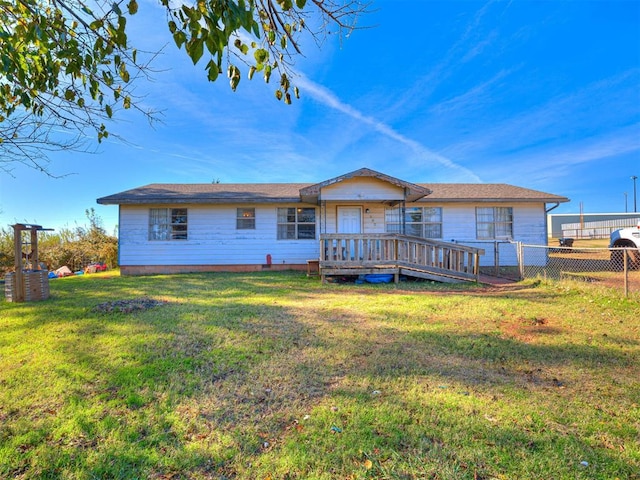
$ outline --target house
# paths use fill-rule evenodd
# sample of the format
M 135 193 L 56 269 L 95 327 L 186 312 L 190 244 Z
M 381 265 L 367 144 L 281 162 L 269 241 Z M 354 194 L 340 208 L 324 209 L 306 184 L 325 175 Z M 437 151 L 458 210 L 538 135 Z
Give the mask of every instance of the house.
M 505 184 L 416 184 L 364 168 L 316 184 L 288 183 L 252 184 L 151 184 L 97 199 L 100 205 L 119 205 L 119 261 L 122 275 L 208 271 L 249 271 L 267 269 L 307 269 L 309 261 L 318 262 L 324 274 L 343 274 L 354 267 L 356 272 L 391 271 L 398 274 L 401 268 L 419 267 L 414 273 L 425 278 L 444 276 L 475 278 L 479 265 L 492 265 L 495 260 L 493 253 L 496 242 L 520 241 L 529 244 L 547 245 L 546 214 L 568 198 Z

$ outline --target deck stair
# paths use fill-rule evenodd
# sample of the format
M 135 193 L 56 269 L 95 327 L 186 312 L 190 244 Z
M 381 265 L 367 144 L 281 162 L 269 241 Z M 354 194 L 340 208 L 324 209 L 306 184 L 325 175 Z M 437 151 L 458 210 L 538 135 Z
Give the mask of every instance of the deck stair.
M 322 234 L 320 238 L 320 254 L 319 267 L 323 283 L 327 276 L 374 274 L 384 273 L 393 274 L 396 282 L 403 275 L 443 282 L 479 282 L 479 258 L 485 250 L 450 242 L 445 242 L 398 234 Z

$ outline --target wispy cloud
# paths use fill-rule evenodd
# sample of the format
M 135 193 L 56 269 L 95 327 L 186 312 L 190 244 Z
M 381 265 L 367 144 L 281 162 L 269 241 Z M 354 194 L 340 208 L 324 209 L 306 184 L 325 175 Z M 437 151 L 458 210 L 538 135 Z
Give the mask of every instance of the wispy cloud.
M 433 114 L 441 115 L 446 113 L 450 114 L 461 109 L 475 108 L 481 104 L 489 102 L 492 92 L 491 87 L 502 80 L 509 75 L 510 71 L 506 70 L 501 70 L 490 79 L 480 84 L 475 86 L 463 93 L 433 106 L 430 110 Z
M 576 171 L 581 171 L 583 165 L 590 164 L 600 165 L 603 169 L 612 164 L 610 159 L 628 157 L 640 160 L 640 124 L 634 124 L 607 134 L 583 139 L 569 143 L 565 143 L 560 146 L 551 146 L 520 151 L 495 159 L 494 167 L 487 169 L 487 173 L 493 178 L 508 182 L 522 183 L 522 178 L 526 178 L 529 185 L 534 185 L 538 183 L 548 184 L 549 180 L 556 179 L 560 180 L 575 175 Z M 597 178 L 584 178 L 585 182 L 598 182 Z
M 363 124 L 368 126 L 379 133 L 409 148 L 420 160 L 439 165 L 451 170 L 455 173 L 454 177 L 459 181 L 472 181 L 479 182 L 480 178 L 473 172 L 465 167 L 454 162 L 448 158 L 429 149 L 418 142 L 407 137 L 398 132 L 388 125 L 371 116 L 367 116 L 351 106 L 341 102 L 339 98 L 326 88 L 313 82 L 304 76 L 298 77 L 298 84 L 304 89 L 305 93 L 319 102 L 328 107 L 338 111 Z
M 528 149 L 540 148 L 553 149 L 560 142 L 566 144 L 568 139 L 575 139 L 581 142 L 583 138 L 587 141 L 597 132 L 603 137 L 626 131 L 627 126 L 637 122 L 637 102 L 640 98 L 636 88 L 639 71 L 631 70 L 615 76 L 594 82 L 570 94 L 557 95 L 542 103 L 513 115 L 506 120 L 487 122 L 486 126 L 478 125 L 473 136 L 466 139 L 467 145 L 477 153 L 490 152 L 506 154 L 520 154 Z M 638 136 L 638 130 L 635 126 L 635 135 Z
M 426 103 L 436 90 L 458 71 L 494 44 L 499 37 L 495 29 L 487 34 L 481 27 L 483 20 L 488 14 L 494 4 L 499 3 L 495 0 L 490 0 L 483 5 L 471 18 L 464 27 L 464 31 L 445 53 L 440 60 L 429 68 L 429 73 L 421 78 L 409 89 L 399 96 L 399 100 L 387 112 L 400 112 L 405 115 L 408 110 L 418 108 L 414 99 L 419 98 L 422 103 Z M 502 10 L 502 15 L 509 7 L 509 3 Z
M 545 167 L 565 166 L 570 168 L 579 164 L 604 161 L 610 158 L 624 155 L 640 151 L 640 124 L 635 124 L 603 136 L 585 139 L 577 142 L 553 149 L 549 149 L 542 153 L 522 157 L 525 162 Z

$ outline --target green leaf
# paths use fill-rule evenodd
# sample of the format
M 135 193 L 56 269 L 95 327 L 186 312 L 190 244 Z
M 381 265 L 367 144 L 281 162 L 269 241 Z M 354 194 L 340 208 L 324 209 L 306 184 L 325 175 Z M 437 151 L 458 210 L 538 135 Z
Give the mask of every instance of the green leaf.
M 125 64 L 121 64 L 119 71 L 119 74 L 122 80 L 126 83 L 128 83 L 130 81 L 130 77 L 129 73 L 126 68 L 126 66 Z
M 260 27 L 258 23 L 254 21 L 252 24 L 253 35 L 257 38 L 260 38 L 261 36 L 261 32 Z
M 214 82 L 218 78 L 219 74 L 219 70 L 217 64 L 212 60 L 210 60 L 205 68 L 207 71 L 207 77 L 209 81 Z
M 283 95 L 282 91 L 278 89 L 278 90 L 275 91 L 275 95 L 278 100 L 282 100 Z
M 287 11 L 291 9 L 293 5 L 291 0 L 277 0 L 277 2 L 283 11 Z
M 300 10 L 304 9 L 306 2 L 306 0 L 296 0 L 296 5 Z
M 266 62 L 267 61 L 269 56 L 269 52 L 267 50 L 263 49 L 257 49 L 254 53 L 254 57 L 257 63 L 261 64 Z
M 251 80 L 253 77 L 256 71 L 256 67 L 255 66 L 251 66 L 249 70 L 248 75 L 249 80 Z
M 181 48 L 184 43 L 185 45 L 186 40 L 186 36 L 184 32 L 180 31 L 177 31 L 173 36 L 175 42 L 178 48 Z
M 96 99 L 98 95 L 99 89 L 99 85 L 98 81 L 91 77 L 90 82 L 90 92 L 92 99 Z
M 235 91 L 239 83 L 240 79 L 240 71 L 237 67 L 233 65 L 229 65 L 228 70 L 228 75 L 230 79 L 230 85 L 233 91 Z
M 238 49 L 244 54 L 246 55 L 248 53 L 249 49 L 250 48 L 239 39 L 236 39 L 234 42 L 234 46 Z
M 287 92 L 288 91 L 290 86 L 290 82 L 286 74 L 287 73 L 282 73 L 281 78 L 280 84 L 284 91 L 285 92 Z
M 110 105 L 106 105 L 105 107 L 105 111 L 108 117 L 111 118 L 112 118 L 113 112 L 112 107 Z
M 113 83 L 113 77 L 111 73 L 107 71 L 103 71 L 102 73 L 102 77 L 104 82 L 107 86 L 111 86 Z
M 138 5 L 136 1 L 137 0 L 130 0 L 130 1 L 127 6 L 129 14 L 132 15 L 136 14 L 138 10 Z
M 204 52 L 204 42 L 203 38 L 194 38 L 186 45 L 186 49 L 193 62 L 194 66 L 199 61 L 202 56 Z

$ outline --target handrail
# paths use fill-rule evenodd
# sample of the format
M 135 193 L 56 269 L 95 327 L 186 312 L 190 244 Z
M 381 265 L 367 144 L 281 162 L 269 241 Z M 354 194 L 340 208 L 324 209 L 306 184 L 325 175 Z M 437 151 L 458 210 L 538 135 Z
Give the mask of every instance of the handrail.
M 386 233 L 387 234 L 320 234 L 320 268 L 392 267 L 413 269 L 443 275 L 479 279 L 479 257 L 485 253 L 483 249 L 452 243 L 412 236 Z

